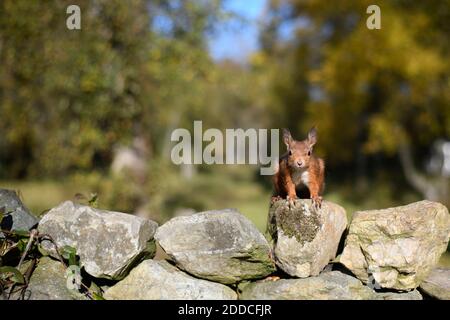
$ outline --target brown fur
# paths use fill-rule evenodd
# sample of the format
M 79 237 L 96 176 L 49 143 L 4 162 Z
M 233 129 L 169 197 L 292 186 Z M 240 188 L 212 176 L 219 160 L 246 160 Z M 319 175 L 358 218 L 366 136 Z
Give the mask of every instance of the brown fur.
M 313 155 L 312 152 L 313 147 L 317 140 L 316 128 L 312 128 L 308 134 L 308 138 L 302 141 L 297 141 L 293 139 L 289 131 L 285 129 L 283 131 L 283 140 L 287 147 L 288 151 L 279 159 L 279 169 L 273 177 L 274 191 L 273 200 L 281 198 L 285 198 L 289 200 L 293 200 L 297 198 L 296 187 L 300 185 L 306 186 L 310 193 L 310 197 L 316 205 L 320 207 L 322 199 L 322 195 L 324 187 L 325 171 L 325 167 L 324 160 Z

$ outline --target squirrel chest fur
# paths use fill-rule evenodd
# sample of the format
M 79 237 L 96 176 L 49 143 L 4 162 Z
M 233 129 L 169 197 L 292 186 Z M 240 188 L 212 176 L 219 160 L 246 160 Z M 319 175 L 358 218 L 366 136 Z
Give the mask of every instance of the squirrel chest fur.
M 302 184 L 306 185 L 304 186 L 309 186 L 309 174 L 307 170 L 303 171 L 297 170 L 299 171 L 295 171 L 291 172 L 292 179 L 294 183 L 296 186 Z

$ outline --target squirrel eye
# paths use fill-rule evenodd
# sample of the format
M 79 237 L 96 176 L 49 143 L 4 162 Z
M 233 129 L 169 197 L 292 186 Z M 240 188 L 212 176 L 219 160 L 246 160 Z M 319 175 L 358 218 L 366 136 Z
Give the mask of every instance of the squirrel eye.
M 308 156 L 312 155 L 311 154 L 311 150 L 308 151 Z
M 292 152 L 293 151 L 289 150 L 289 156 L 293 155 L 292 154 Z

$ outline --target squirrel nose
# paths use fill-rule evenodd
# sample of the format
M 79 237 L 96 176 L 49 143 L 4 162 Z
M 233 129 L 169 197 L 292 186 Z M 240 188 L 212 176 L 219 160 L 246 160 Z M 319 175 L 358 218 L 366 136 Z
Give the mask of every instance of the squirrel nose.
M 300 161 L 297 162 L 297 163 L 299 167 L 301 167 L 303 163 Z

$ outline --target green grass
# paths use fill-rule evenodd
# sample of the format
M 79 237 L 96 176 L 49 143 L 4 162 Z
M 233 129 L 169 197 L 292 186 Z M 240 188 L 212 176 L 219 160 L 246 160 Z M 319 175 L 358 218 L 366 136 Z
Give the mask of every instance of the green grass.
M 10 189 L 18 191 L 21 198 L 27 208 L 36 215 L 40 215 L 44 211 L 56 206 L 63 201 L 73 199 L 75 194 L 80 191 L 80 187 L 68 182 L 48 181 L 0 181 L 0 187 L 3 188 Z
M 260 231 L 265 232 L 268 212 L 269 201 L 270 197 L 270 193 L 266 193 L 268 194 L 263 194 L 262 200 L 259 198 L 250 198 L 246 200 L 238 200 L 230 203 L 230 207 L 236 208 L 253 222 Z

